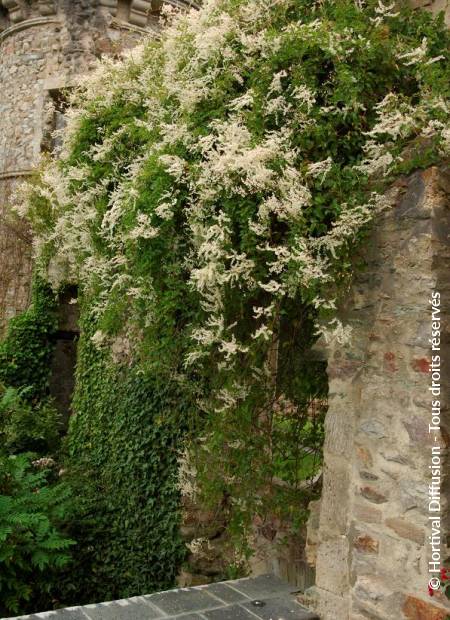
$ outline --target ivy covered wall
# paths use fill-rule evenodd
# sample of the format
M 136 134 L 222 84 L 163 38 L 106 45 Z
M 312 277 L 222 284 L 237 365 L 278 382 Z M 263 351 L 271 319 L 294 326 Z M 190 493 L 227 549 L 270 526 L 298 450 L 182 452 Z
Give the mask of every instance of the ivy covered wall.
M 182 420 L 188 418 L 189 404 L 181 398 L 176 383 L 158 381 L 156 377 L 124 364 L 111 365 L 108 352 L 99 352 L 91 341 L 92 328 L 85 319 L 81 324 L 82 334 L 79 344 L 74 408 L 67 439 L 67 475 L 77 499 L 76 515 L 70 525 L 71 536 L 81 543 L 73 551 L 76 573 L 71 567 L 65 580 L 63 596 L 65 602 L 76 603 L 115 599 L 170 588 L 175 584 L 177 574 L 186 554 L 186 549 L 180 537 L 180 499 L 178 485 L 178 458 L 182 445 L 184 430 Z

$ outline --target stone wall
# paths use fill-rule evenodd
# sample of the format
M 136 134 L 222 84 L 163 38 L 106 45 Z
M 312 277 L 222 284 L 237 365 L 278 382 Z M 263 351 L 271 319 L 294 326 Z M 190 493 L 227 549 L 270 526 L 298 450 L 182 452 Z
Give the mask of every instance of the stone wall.
M 407 0 L 407 3 L 411 6 L 416 9 L 422 9 L 431 10 L 434 14 L 442 11 L 445 13 L 445 20 L 448 25 L 450 25 L 450 4 L 449 0 Z M 405 2 L 405 0 L 402 1 Z
M 349 346 L 328 350 L 329 406 L 326 421 L 324 484 L 321 504 L 313 506 L 309 535 L 309 556 L 316 564 L 316 587 L 308 591 L 307 601 L 320 612 L 322 620 L 445 620 L 450 610 L 442 595 L 428 596 L 428 561 L 432 558 L 427 536 L 431 534 L 428 509 L 428 486 L 430 482 L 431 447 L 435 437 L 442 452 L 442 474 L 448 471 L 450 368 L 449 352 L 450 264 L 450 206 L 448 200 L 450 177 L 435 167 L 397 183 L 395 204 L 376 224 L 361 254 L 367 267 L 357 275 L 345 308 L 341 309 L 342 319 L 354 329 Z M 431 417 L 430 371 L 431 353 L 431 311 L 429 301 L 433 291 L 440 291 L 442 306 L 442 430 L 430 434 L 428 428 Z M 447 504 L 449 483 L 443 479 L 442 562 L 449 555 L 445 543 L 449 529 Z

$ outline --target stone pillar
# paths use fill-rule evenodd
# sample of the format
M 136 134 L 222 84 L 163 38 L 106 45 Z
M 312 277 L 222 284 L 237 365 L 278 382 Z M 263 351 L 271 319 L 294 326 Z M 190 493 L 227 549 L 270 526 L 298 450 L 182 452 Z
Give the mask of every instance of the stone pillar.
M 450 351 L 449 342 L 450 278 L 450 238 L 449 177 L 436 167 L 416 174 L 397 184 L 395 205 L 376 222 L 361 252 L 366 268 L 357 272 L 351 292 L 341 313 L 343 321 L 353 327 L 351 342 L 346 347 L 335 347 L 328 351 L 329 398 L 324 455 L 324 485 L 317 530 L 308 537 L 316 543 L 316 586 L 307 592 L 309 604 L 315 605 L 323 620 L 446 620 L 450 607 L 442 595 L 428 596 L 428 561 L 432 558 L 427 536 L 431 534 L 428 509 L 428 486 L 430 482 L 431 447 L 436 442 L 441 451 L 443 482 L 442 562 L 447 558 L 445 544 L 448 525 L 446 469 L 449 439 Z M 428 426 L 431 420 L 430 366 L 431 358 L 431 295 L 434 290 L 441 294 L 442 339 L 441 344 L 442 383 L 441 390 L 442 430 L 430 434 Z

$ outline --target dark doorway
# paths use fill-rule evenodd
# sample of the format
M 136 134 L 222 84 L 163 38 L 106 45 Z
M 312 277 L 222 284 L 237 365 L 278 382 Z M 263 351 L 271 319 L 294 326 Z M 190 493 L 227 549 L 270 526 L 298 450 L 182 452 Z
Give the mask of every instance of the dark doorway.
M 61 417 L 62 431 L 67 429 L 70 416 L 72 412 L 71 405 L 72 397 L 75 385 L 75 375 L 77 348 L 77 342 L 79 334 L 78 323 L 79 313 L 77 301 L 77 287 L 69 286 L 60 294 L 58 316 L 58 329 L 55 335 L 55 344 L 51 370 L 50 387 L 50 393 L 54 400 L 57 409 Z

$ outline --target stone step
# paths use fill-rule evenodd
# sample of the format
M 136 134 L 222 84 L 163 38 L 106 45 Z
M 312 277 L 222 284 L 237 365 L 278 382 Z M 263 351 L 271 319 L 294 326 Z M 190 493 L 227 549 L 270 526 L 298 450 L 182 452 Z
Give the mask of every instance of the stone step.
M 201 586 L 186 588 L 180 588 L 154 594 L 104 603 L 81 606 L 17 617 L 10 620 L 37 620 L 47 618 L 54 620 L 157 620 L 161 619 L 196 620 L 319 620 L 318 616 L 296 602 L 294 588 L 277 577 L 270 575 L 263 575 L 255 578 L 247 578 Z

